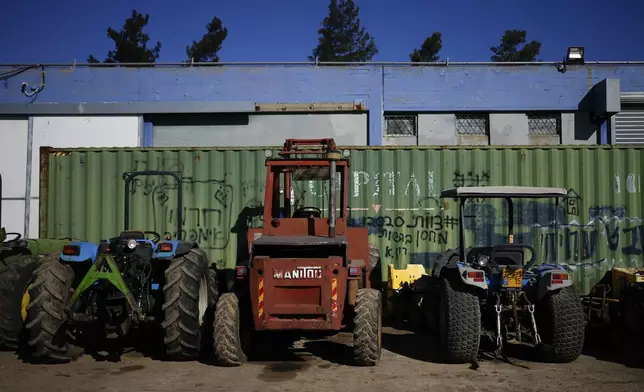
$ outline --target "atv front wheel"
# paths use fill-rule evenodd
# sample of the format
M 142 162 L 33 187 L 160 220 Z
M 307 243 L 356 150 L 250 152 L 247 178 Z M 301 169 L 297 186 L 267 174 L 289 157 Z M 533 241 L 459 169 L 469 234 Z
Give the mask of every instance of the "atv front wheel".
M 30 255 L 19 255 L 10 257 L 12 260 L 8 261 L 6 266 L 0 267 L 0 349 L 7 350 L 18 350 L 20 334 L 23 328 L 26 317 L 26 307 L 29 302 L 30 297 L 27 289 L 32 278 L 33 273 L 39 265 L 38 258 Z
M 441 284 L 441 290 L 439 310 L 439 326 L 442 356 L 445 361 L 452 363 L 465 363 L 475 359 L 479 350 L 481 327 L 481 314 L 479 300 L 469 287 L 461 287 L 455 288 L 455 283 L 443 277 Z
M 210 324 L 203 321 L 211 319 L 210 315 L 217 300 L 217 282 L 215 274 L 210 270 L 206 253 L 202 249 L 195 248 L 185 255 L 173 260 L 165 273 L 165 284 L 163 288 L 164 302 L 163 306 L 164 320 L 162 324 L 165 334 L 164 341 L 167 355 L 171 358 L 177 360 L 198 358 L 204 353 L 202 349 L 202 337 L 209 333 Z
M 69 340 L 67 332 L 64 328 L 68 318 L 68 307 L 71 296 L 74 277 L 74 272 L 71 267 L 63 264 L 59 260 L 59 252 L 54 252 L 47 255 L 41 260 L 41 264 L 35 271 L 33 275 L 33 283 L 30 293 L 30 300 L 27 311 L 26 327 L 28 331 L 29 339 L 28 343 L 32 350 L 33 359 L 40 362 L 55 363 L 65 363 L 75 360 L 83 354 L 83 349 L 72 344 Z
M 382 334 L 382 295 L 380 291 L 370 288 L 358 289 L 356 300 L 353 336 L 353 345 L 354 361 L 357 365 L 364 366 L 373 366 L 377 364 L 381 356 Z
M 243 336 L 243 332 L 249 332 L 246 325 L 242 325 L 242 319 L 239 303 L 239 299 L 235 293 L 224 293 L 219 299 L 215 313 L 214 326 L 214 350 L 217 363 L 227 367 L 239 366 L 247 361 L 248 342 L 245 338 L 247 334 Z
M 542 357 L 549 362 L 562 363 L 572 362 L 580 356 L 583 348 L 585 336 L 585 316 L 581 300 L 570 288 L 563 288 L 556 292 L 551 293 L 544 299 L 537 304 L 535 313 L 538 331 L 543 344 L 551 348 L 542 351 Z

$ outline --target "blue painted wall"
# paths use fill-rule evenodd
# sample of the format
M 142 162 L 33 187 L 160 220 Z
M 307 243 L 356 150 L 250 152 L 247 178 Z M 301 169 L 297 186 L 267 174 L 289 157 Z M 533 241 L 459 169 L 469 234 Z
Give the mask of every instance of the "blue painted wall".
M 124 68 L 46 67 L 46 88 L 35 97 L 30 98 L 23 95 L 20 90 L 21 83 L 26 82 L 32 87 L 40 83 L 40 69 L 32 69 L 0 82 L 0 103 L 88 103 L 247 101 L 259 103 L 295 103 L 364 101 L 369 112 L 369 132 L 370 144 L 379 144 L 382 139 L 382 111 L 449 112 L 464 110 L 505 111 L 547 110 L 576 110 L 579 102 L 594 84 L 606 78 L 620 78 L 621 91 L 644 91 L 644 65 L 600 65 L 568 66 L 567 73 L 559 73 L 553 65 L 519 66 L 470 65 L 432 66 L 320 66 L 304 65 L 300 66 L 251 66 Z M 0 73 L 8 71 L 0 67 Z

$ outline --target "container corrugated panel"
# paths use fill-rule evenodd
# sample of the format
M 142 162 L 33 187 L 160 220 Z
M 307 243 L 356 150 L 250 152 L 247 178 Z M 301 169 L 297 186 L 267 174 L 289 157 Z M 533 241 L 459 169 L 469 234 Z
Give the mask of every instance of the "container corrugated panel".
M 429 269 L 442 251 L 458 245 L 458 227 L 464 224 L 468 246 L 486 246 L 502 243 L 507 237 L 507 206 L 503 200 L 473 200 L 467 203 L 464 220 L 459 219 L 458 204 L 453 200 L 439 200 L 440 189 L 463 186 L 515 185 L 561 187 L 569 189 L 568 196 L 557 204 L 552 199 L 516 200 L 514 211 L 515 242 L 529 244 L 535 248 L 538 262 L 557 262 L 570 268 L 580 291 L 587 292 L 612 266 L 643 266 L 644 235 L 641 179 L 643 147 L 626 146 L 556 147 L 537 147 L 353 148 L 351 152 L 350 205 L 352 226 L 369 226 L 371 243 L 379 246 L 383 265 L 391 263 L 400 268 L 409 263 L 421 263 Z M 183 238 L 196 240 L 220 268 L 232 268 L 246 250 L 245 233 L 248 227 L 260 227 L 265 180 L 264 149 L 253 149 L 165 149 L 53 150 L 46 154 L 41 176 L 41 236 L 54 237 L 70 236 L 94 241 L 116 235 L 123 227 L 124 191 L 123 172 L 143 170 L 168 170 L 183 173 Z M 171 177 L 137 177 L 131 192 L 131 227 L 177 236 L 177 189 Z M 326 211 L 328 201 L 316 184 L 297 183 L 292 191 L 297 203 L 316 206 Z

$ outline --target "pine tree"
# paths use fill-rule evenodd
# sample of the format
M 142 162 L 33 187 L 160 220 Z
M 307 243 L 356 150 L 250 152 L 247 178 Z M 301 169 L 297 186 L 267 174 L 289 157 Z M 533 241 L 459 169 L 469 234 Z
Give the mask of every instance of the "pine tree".
M 438 61 L 440 57 L 438 54 L 442 48 L 442 34 L 439 32 L 434 32 L 433 34 L 425 39 L 420 49 L 416 49 L 409 55 L 410 61 L 415 62 L 433 62 Z
M 321 61 L 354 62 L 362 62 L 371 60 L 378 51 L 374 38 L 369 35 L 361 24 L 359 16 L 359 7 L 355 5 L 354 0 L 331 0 L 329 6 L 329 14 L 325 17 L 319 30 L 318 44 L 308 58 L 312 61 L 317 58 Z
M 526 62 L 535 61 L 540 52 L 541 43 L 534 40 L 526 43 L 526 31 L 522 30 L 506 30 L 501 39 L 499 46 L 489 48 L 494 53 L 491 57 L 491 60 L 495 62 Z M 519 48 L 520 44 L 524 46 L 520 50 Z
M 220 60 L 218 53 L 221 49 L 223 43 L 227 36 L 228 32 L 227 28 L 223 26 L 222 22 L 218 17 L 214 17 L 211 22 L 207 24 L 207 33 L 198 41 L 193 41 L 192 45 L 186 48 L 186 52 L 189 61 L 193 60 L 196 62 L 219 62 Z
M 150 39 L 148 35 L 142 31 L 149 22 L 149 15 L 139 13 L 133 9 L 130 18 L 126 19 L 122 27 L 121 31 L 117 31 L 110 26 L 107 30 L 107 36 L 114 41 L 115 49 L 108 52 L 107 57 L 103 62 L 106 63 L 153 63 L 159 58 L 161 43 L 157 42 L 153 48 L 148 48 L 147 44 Z M 91 54 L 88 58 L 88 63 L 97 63 L 100 61 Z

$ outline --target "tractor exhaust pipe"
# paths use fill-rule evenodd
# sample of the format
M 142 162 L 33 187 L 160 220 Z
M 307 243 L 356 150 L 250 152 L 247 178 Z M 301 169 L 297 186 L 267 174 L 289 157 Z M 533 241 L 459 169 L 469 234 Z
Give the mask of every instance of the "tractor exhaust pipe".
M 336 227 L 335 228 L 336 218 L 336 183 L 335 179 L 336 175 L 336 161 L 332 159 L 330 162 L 330 171 L 329 175 L 330 181 L 330 187 L 329 210 L 329 238 L 335 237 Z

